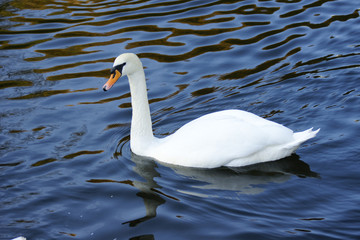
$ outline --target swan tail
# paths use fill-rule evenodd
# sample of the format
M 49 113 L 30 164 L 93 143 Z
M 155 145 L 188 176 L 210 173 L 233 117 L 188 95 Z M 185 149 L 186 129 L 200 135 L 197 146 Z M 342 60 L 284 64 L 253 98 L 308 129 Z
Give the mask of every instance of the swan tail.
M 295 150 L 304 142 L 316 136 L 316 134 L 321 130 L 319 129 L 318 129 L 314 131 L 313 132 L 313 128 L 310 128 L 310 129 L 300 132 L 298 132 L 294 133 L 293 138 L 294 136 L 294 141 L 287 145 L 286 148 L 290 149 L 292 148 L 296 148 L 293 150 Z

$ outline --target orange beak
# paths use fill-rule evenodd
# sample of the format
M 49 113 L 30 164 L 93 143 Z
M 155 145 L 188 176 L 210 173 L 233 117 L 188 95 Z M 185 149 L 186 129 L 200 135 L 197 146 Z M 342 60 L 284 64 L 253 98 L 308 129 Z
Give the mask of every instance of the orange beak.
M 121 73 L 117 70 L 115 70 L 115 73 L 111 74 L 111 75 L 109 79 L 105 84 L 103 87 L 103 90 L 106 91 L 110 89 L 121 76 Z

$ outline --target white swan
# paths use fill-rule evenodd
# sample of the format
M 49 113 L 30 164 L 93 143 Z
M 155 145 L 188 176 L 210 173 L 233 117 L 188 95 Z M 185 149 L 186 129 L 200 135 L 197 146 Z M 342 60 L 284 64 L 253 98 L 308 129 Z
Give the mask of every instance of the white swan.
M 173 134 L 161 139 L 154 137 L 153 133 L 144 71 L 141 61 L 135 54 L 125 53 L 118 56 L 114 62 L 110 78 L 103 87 L 104 91 L 109 90 L 121 75 L 127 75 L 130 87 L 132 108 L 132 117 L 130 135 L 130 145 L 132 152 L 138 155 L 152 158 L 165 163 L 190 167 L 209 168 L 214 168 L 223 166 L 236 167 L 280 159 L 290 155 L 305 141 L 315 136 L 319 130 L 313 131 L 309 129 L 305 131 L 295 133 L 291 130 L 277 123 L 267 120 L 248 112 L 239 110 L 225 110 L 205 115 L 184 125 Z

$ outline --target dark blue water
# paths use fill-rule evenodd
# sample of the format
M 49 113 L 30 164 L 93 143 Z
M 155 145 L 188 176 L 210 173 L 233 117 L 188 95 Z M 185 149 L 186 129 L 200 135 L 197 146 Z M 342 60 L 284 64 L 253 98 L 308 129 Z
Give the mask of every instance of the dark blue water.
M 360 173 L 360 87 L 360 24 L 358 0 L 313 0 L 175 1 L 80 1 L 42 0 L 24 1 L 1 1 L 0 10 L 0 224 L 0 239 L 9 239 L 22 235 L 30 239 L 223 239 L 358 239 L 360 234 Z M 206 170 L 166 166 L 131 154 L 129 143 L 131 112 L 129 88 L 125 78 L 106 94 L 101 89 L 108 77 L 114 58 L 122 52 L 134 52 L 140 56 L 145 68 L 155 135 L 160 136 L 168 135 L 190 120 L 213 111 L 236 108 L 252 112 L 298 131 L 313 127 L 322 129 L 317 137 L 307 142 L 291 157 L 277 161 L 238 169 L 222 169 Z

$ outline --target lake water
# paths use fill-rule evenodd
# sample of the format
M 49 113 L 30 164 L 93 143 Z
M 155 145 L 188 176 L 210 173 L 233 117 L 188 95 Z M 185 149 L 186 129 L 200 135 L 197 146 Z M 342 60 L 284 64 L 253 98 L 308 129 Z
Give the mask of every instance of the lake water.
M 24 235 L 28 240 L 69 239 L 149 240 L 178 239 L 359 239 L 360 229 L 360 22 L 358 0 L 253 0 L 234 1 L 218 0 L 205 1 L 175 0 L 168 1 L 34 0 L 30 1 L 6 0 L 0 3 L 1 26 L 0 32 L 0 238 L 5 240 Z M 126 78 L 119 80 L 111 91 L 102 92 L 115 56 L 125 51 L 139 54 L 145 68 L 155 135 L 160 136 L 168 135 L 187 122 L 209 112 L 234 108 L 246 110 L 299 131 L 312 127 L 321 129 L 318 135 L 299 148 L 296 155 L 278 161 L 235 169 L 224 168 L 208 170 L 166 166 L 131 154 L 129 143 L 131 112 L 129 87 Z

